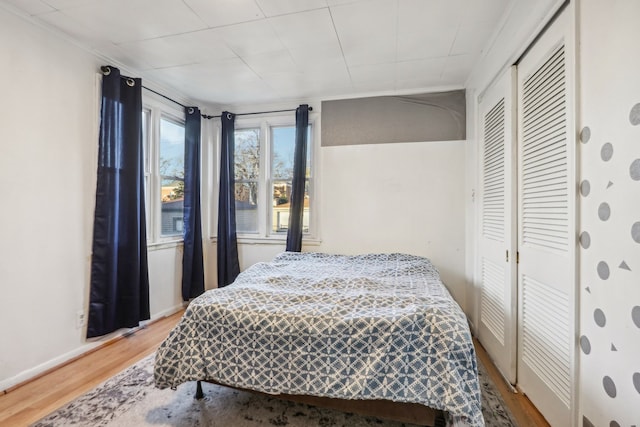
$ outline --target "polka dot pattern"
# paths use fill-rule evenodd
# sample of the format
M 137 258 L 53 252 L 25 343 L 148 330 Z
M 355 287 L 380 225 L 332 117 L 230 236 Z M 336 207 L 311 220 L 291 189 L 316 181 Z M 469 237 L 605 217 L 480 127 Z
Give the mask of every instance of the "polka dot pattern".
M 640 159 L 635 159 L 631 164 L 629 170 L 631 179 L 636 181 L 640 181 Z
M 606 280 L 608 279 L 610 274 L 610 270 L 608 265 L 606 262 L 602 261 L 598 263 L 597 267 L 597 271 L 598 275 L 602 280 Z
M 629 120 L 631 124 L 631 125 L 635 126 L 640 125 L 640 103 L 636 103 L 632 108 L 629 115 Z
M 616 386 L 613 380 L 609 376 L 605 376 L 603 379 L 603 386 L 606 393 L 609 397 L 614 398 L 617 396 L 617 391 Z
M 613 145 L 610 143 L 606 143 L 602 146 L 601 151 L 601 157 L 603 161 L 610 161 L 613 155 Z
M 640 373 L 637 372 L 633 374 L 632 379 L 634 387 L 639 394 L 640 394 Z
M 583 180 L 580 185 L 580 192 L 583 197 L 587 197 L 589 195 L 590 191 L 590 182 L 587 180 Z
M 584 127 L 581 131 L 579 136 L 580 140 L 582 143 L 586 143 L 590 140 L 591 136 L 591 131 L 589 127 Z
M 640 221 L 638 221 L 633 224 L 631 228 L 631 236 L 633 240 L 637 243 L 640 243 Z
M 590 247 L 591 243 L 591 238 L 589 233 L 585 231 L 580 234 L 579 239 L 580 244 L 583 249 L 587 249 Z
M 586 336 L 582 335 L 580 338 L 580 346 L 583 352 L 583 353 L 587 355 L 591 353 L 591 345 L 589 340 Z
M 606 318 L 604 312 L 600 309 L 599 308 L 594 311 L 594 320 L 596 324 L 600 327 L 604 327 L 606 324 Z
M 633 323 L 634 323 L 637 328 L 640 328 L 640 306 L 637 306 L 633 307 L 631 315 Z
M 612 420 L 609 425 L 609 427 L 621 427 L 619 423 L 617 421 L 613 420 Z
M 607 221 L 610 217 L 611 213 L 611 209 L 608 203 L 604 202 L 602 203 L 601 203 L 598 209 L 598 217 L 603 221 Z

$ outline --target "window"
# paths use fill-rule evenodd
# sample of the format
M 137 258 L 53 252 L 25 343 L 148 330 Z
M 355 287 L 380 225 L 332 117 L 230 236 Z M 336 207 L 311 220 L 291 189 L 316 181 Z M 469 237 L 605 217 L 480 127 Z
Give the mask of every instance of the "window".
M 184 113 L 155 100 L 145 99 L 145 106 L 142 114 L 144 150 L 145 199 L 146 205 L 147 235 L 149 243 L 156 243 L 181 239 L 183 230 L 184 170 L 184 146 L 185 140 Z
M 260 168 L 260 128 L 251 128 L 247 129 L 236 130 L 234 135 L 235 141 L 235 162 L 234 166 L 235 186 L 236 228 L 238 233 L 259 233 L 258 206 L 258 188 Z
M 293 178 L 293 168 L 295 148 L 295 126 L 280 126 L 271 128 L 272 155 L 270 165 L 272 179 L 270 185 L 272 197 L 272 232 L 286 232 L 288 228 L 290 200 Z M 310 153 L 311 137 L 309 128 L 307 135 L 307 152 L 304 208 L 303 213 L 303 233 L 308 233 L 310 214 L 309 185 L 311 160 Z
M 182 235 L 182 227 L 184 192 L 184 153 L 185 133 L 184 124 L 161 116 L 160 121 L 159 156 L 159 163 L 158 167 L 161 184 L 160 192 L 161 208 L 161 237 Z
M 265 238 L 284 239 L 288 228 L 290 201 L 293 176 L 293 164 L 295 148 L 295 117 L 277 118 L 270 117 L 268 122 L 264 120 L 237 120 L 235 134 L 235 189 L 236 227 L 240 239 Z M 314 238 L 313 217 L 313 181 L 312 177 L 313 165 L 313 124 L 310 119 L 307 142 L 307 164 L 303 224 L 304 238 Z

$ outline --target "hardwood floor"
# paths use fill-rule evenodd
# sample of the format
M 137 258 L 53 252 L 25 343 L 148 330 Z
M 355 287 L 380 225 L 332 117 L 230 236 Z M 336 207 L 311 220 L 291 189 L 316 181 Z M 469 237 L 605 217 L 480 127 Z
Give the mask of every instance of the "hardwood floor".
M 109 343 L 50 372 L 15 388 L 0 396 L 0 426 L 26 426 L 36 421 L 61 406 L 81 395 L 154 351 L 178 321 L 183 312 L 181 311 L 173 315 L 160 319 L 130 335 L 122 337 Z M 547 427 L 547 423 L 524 395 L 512 393 L 490 361 L 486 353 L 479 343 L 475 342 L 479 358 L 486 367 L 515 417 L 519 427 Z

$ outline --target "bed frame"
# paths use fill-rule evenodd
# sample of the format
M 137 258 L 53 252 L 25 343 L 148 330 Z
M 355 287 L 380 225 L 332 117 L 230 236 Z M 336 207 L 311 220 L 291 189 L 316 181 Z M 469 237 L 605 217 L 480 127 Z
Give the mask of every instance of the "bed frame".
M 439 427 L 445 425 L 443 412 L 417 403 L 394 402 L 385 400 L 353 400 L 305 395 L 280 394 L 276 395 L 236 387 L 210 380 L 197 381 L 195 399 L 202 399 L 204 395 L 202 388 L 202 381 L 251 393 L 330 409 L 399 422 L 431 427 Z

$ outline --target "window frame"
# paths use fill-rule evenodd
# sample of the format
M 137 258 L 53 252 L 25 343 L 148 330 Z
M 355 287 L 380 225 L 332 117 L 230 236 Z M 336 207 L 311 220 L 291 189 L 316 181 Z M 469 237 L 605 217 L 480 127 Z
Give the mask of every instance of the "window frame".
M 147 228 L 147 245 L 152 246 L 172 243 L 176 244 L 183 242 L 183 236 L 178 234 L 162 236 L 162 209 L 161 196 L 162 182 L 160 174 L 160 123 L 162 119 L 167 120 L 184 127 L 186 118 L 184 111 L 177 107 L 143 94 L 143 114 L 148 113 L 148 119 L 145 124 L 146 128 L 143 132 L 143 145 L 145 150 L 145 169 L 144 173 L 145 179 L 145 205 Z
M 295 127 L 295 114 L 271 116 L 267 114 L 258 116 L 236 116 L 234 130 L 260 128 L 259 149 L 260 167 L 258 185 L 258 233 L 237 233 L 238 244 L 280 244 L 286 241 L 287 232 L 272 231 L 273 217 L 271 186 L 273 182 L 271 169 L 273 157 L 271 127 Z M 309 178 L 310 214 L 309 232 L 303 234 L 303 242 L 307 245 L 319 244 L 320 222 L 318 204 L 320 183 L 318 177 L 318 171 L 320 167 L 319 149 L 320 137 L 320 118 L 318 113 L 309 113 L 310 134 L 309 155 L 311 165 Z M 217 130 L 217 170 L 219 166 L 220 153 L 221 129 L 218 125 Z M 217 233 L 217 216 L 211 220 L 211 238 L 215 240 Z M 216 177 L 215 193 L 216 201 L 215 205 L 217 213 L 217 201 L 219 185 L 219 172 Z

